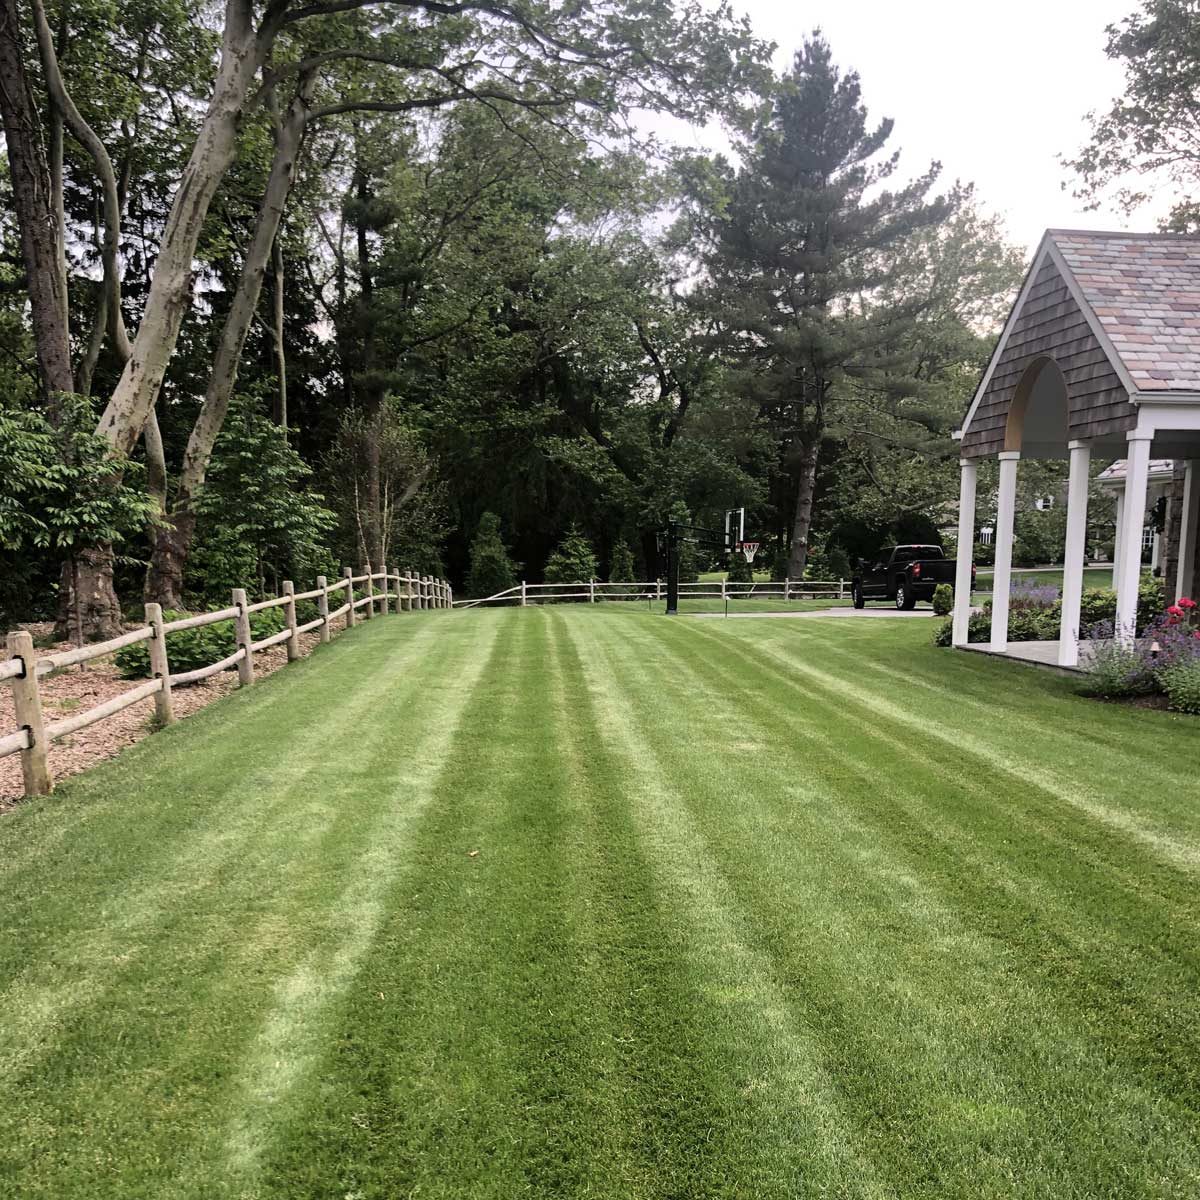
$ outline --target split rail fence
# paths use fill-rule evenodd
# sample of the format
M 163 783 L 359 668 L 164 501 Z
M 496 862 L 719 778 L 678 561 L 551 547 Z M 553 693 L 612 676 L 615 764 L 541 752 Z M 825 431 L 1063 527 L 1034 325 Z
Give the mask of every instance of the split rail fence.
M 159 726 L 173 722 L 172 687 L 197 682 L 236 666 L 240 687 L 255 683 L 254 653 L 285 642 L 289 663 L 301 656 L 300 635 L 317 629 L 321 643 L 331 640 L 334 622 L 344 617 L 343 629 L 353 628 L 357 621 L 388 614 L 394 601 L 396 612 L 452 607 L 454 594 L 448 582 L 437 578 L 362 568 L 358 575 L 347 566 L 340 581 L 330 584 L 325 576 L 318 576 L 315 589 L 297 594 L 291 581 L 283 581 L 280 597 L 249 603 L 244 588 L 233 589 L 231 607 L 164 622 L 160 604 L 145 605 L 145 624 L 112 639 L 41 656 L 36 654 L 29 632 L 10 632 L 7 637 L 8 659 L 0 659 L 0 683 L 8 682 L 12 692 L 17 730 L 0 736 L 0 758 L 19 752 L 26 795 L 48 794 L 53 786 L 47 750 L 55 742 L 103 720 L 152 695 Z M 88 710 L 50 722 L 45 719 L 38 679 L 54 671 L 106 656 L 140 642 L 147 642 L 153 678 Z M 169 634 L 226 621 L 234 622 L 236 651 L 222 660 L 187 672 L 170 672 Z M 282 607 L 286 624 L 280 631 L 254 642 L 250 614 Z M 315 600 L 319 616 L 302 624 L 297 623 L 296 604 Z M 331 609 L 339 598 L 345 602 Z M 363 595 L 355 597 L 360 584 Z
M 453 601 L 453 607 L 465 609 L 489 604 L 522 606 L 569 600 L 585 600 L 590 602 L 666 600 L 666 581 L 661 579 L 647 582 L 602 582 L 595 579 L 568 584 L 535 584 L 524 582 L 485 598 Z M 679 583 L 679 599 L 717 599 L 721 600 L 754 599 L 779 599 L 786 602 L 809 599 L 848 599 L 852 593 L 850 581 L 841 580 L 823 581 L 793 581 L 788 579 L 780 582 L 746 583 L 723 581 Z

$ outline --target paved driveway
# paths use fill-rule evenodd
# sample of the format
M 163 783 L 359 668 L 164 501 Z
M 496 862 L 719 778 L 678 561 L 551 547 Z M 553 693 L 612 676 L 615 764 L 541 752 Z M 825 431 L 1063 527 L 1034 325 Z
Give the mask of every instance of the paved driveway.
M 756 612 L 728 612 L 728 618 L 817 618 L 840 617 L 904 619 L 925 619 L 937 616 L 931 608 L 903 611 L 885 607 L 856 609 L 851 606 L 805 611 Z M 726 614 L 721 612 L 685 613 L 689 617 L 725 619 Z

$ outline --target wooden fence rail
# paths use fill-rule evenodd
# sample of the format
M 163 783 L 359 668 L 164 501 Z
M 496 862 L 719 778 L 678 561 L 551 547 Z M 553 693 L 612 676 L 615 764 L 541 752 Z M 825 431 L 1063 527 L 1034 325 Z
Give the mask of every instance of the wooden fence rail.
M 0 734 L 0 758 L 20 753 L 24 788 L 26 795 L 48 794 L 54 785 L 47 750 L 56 741 L 103 720 L 153 695 L 156 719 L 161 726 L 174 721 L 171 688 L 194 683 L 237 666 L 240 687 L 254 683 L 254 653 L 286 642 L 288 662 L 300 657 L 300 634 L 319 630 L 320 641 L 329 642 L 335 621 L 344 616 L 347 630 L 360 619 L 388 614 L 393 603 L 395 613 L 431 608 L 452 608 L 453 592 L 447 581 L 388 569 L 380 572 L 363 566 L 357 575 L 347 566 L 341 580 L 330 584 L 324 575 L 317 578 L 316 587 L 298 594 L 290 581 L 284 581 L 280 596 L 248 603 L 244 589 L 233 589 L 231 607 L 164 622 L 159 604 L 145 605 L 145 624 L 112 639 L 48 655 L 36 655 L 30 633 L 18 630 L 7 635 L 8 658 L 0 660 L 0 682 L 11 687 L 17 730 Z M 141 642 L 149 642 L 151 679 L 89 709 L 47 724 L 37 681 L 48 673 L 106 656 Z M 171 673 L 168 643 L 170 634 L 226 621 L 234 622 L 237 650 L 219 661 L 189 671 Z M 250 615 L 276 608 L 284 609 L 284 629 L 253 642 Z M 315 601 L 319 616 L 301 624 L 297 618 L 297 602 Z M 329 598 L 345 590 L 345 602 L 331 610 Z M 362 598 L 353 595 L 356 585 L 366 584 Z
M 552 601 L 583 600 L 589 601 L 665 599 L 666 580 L 601 582 L 593 579 L 563 584 L 537 584 L 524 582 L 484 598 L 452 601 L 452 607 L 464 609 L 492 604 L 513 604 L 524 606 Z M 787 602 L 805 599 L 848 599 L 851 593 L 850 581 L 843 580 L 811 580 L 750 583 L 724 581 L 680 583 L 679 599 L 727 599 L 774 598 Z

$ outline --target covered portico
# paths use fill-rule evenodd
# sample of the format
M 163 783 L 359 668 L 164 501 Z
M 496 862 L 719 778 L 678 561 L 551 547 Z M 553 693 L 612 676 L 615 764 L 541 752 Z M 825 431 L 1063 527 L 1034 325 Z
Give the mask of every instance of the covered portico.
M 1185 462 L 1179 518 L 1175 524 L 1174 577 L 1166 582 L 1170 600 L 1196 590 L 1196 532 L 1200 517 L 1200 237 L 1049 230 L 1044 237 L 958 435 L 961 440 L 961 480 L 953 644 L 967 645 L 978 463 L 994 456 L 999 463 L 990 651 L 1006 654 L 1018 471 L 1022 458 L 1069 458 L 1061 631 L 1056 655 L 1058 666 L 1077 666 L 1079 659 L 1080 610 L 1087 539 L 1090 466 L 1094 457 L 1126 460 L 1114 554 L 1118 637 L 1134 637 L 1151 460 L 1170 459 Z

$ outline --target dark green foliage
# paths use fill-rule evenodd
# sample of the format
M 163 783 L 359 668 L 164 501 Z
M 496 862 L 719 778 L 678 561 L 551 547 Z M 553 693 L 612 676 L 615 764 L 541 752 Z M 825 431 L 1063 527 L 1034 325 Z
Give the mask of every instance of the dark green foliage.
M 499 519 L 494 513 L 485 512 L 481 518 L 470 551 L 470 566 L 467 582 L 467 595 L 474 598 L 490 596 L 514 586 L 517 581 L 516 577 L 517 565 L 509 555 L 502 539 Z
M 730 556 L 727 577 L 729 582 L 748 583 L 754 582 L 754 564 L 747 562 L 742 552 L 738 551 Z
M 578 526 L 572 524 L 560 544 L 547 560 L 544 574 L 545 582 L 562 584 L 584 582 L 594 579 L 597 573 L 596 557 L 591 544 Z
M 933 611 L 939 616 L 946 616 L 952 612 L 954 599 L 954 589 L 948 584 L 943 583 L 936 586 L 932 602 Z
M 277 426 L 260 413 L 252 397 L 236 397 L 219 439 L 197 507 L 199 518 L 190 579 L 193 592 L 208 603 L 227 604 L 230 587 L 246 586 L 249 590 L 276 593 L 281 579 L 306 580 L 323 573 L 332 579 L 339 573 L 327 545 L 336 519 L 319 494 L 307 489 L 312 470 L 300 457 Z
M 628 544 L 624 541 L 618 541 L 613 546 L 610 559 L 609 578 L 610 582 L 626 582 L 635 581 L 635 567 L 633 554 Z
M 236 648 L 235 624 L 232 619 L 167 634 L 168 663 L 172 674 L 188 672 L 214 663 L 233 653 Z M 146 642 L 140 642 L 117 651 L 114 660 L 123 678 L 147 678 L 150 674 L 149 648 Z M 252 640 L 257 641 L 281 630 L 285 624 L 282 608 L 273 608 L 250 614 Z M 165 622 L 170 622 L 192 614 L 170 610 L 163 613 Z M 298 606 L 297 623 L 312 617 L 301 617 Z

